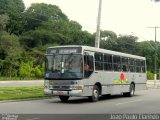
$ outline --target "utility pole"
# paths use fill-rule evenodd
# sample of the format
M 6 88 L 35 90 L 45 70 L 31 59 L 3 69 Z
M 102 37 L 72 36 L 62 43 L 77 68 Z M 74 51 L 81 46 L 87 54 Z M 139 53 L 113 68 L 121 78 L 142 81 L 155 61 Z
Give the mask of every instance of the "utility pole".
M 155 47 L 154 60 L 154 86 L 156 89 L 156 85 L 157 75 L 157 44 L 156 46 L 157 36 L 156 38 L 157 34 L 157 29 L 160 28 L 160 27 L 154 26 L 156 27 L 147 27 L 150 28 L 154 28 L 155 30 Z
M 99 48 L 100 44 L 99 46 L 100 42 L 100 29 L 101 15 L 102 1 L 103 0 L 99 0 L 99 8 L 98 13 L 97 26 L 96 34 L 95 43 L 95 47 Z

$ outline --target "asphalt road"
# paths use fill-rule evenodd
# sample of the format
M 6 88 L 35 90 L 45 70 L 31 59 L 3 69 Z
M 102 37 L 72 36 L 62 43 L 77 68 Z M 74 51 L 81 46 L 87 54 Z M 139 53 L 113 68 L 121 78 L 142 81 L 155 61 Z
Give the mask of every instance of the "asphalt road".
M 121 114 L 127 113 L 131 114 L 142 113 L 140 114 L 148 113 L 152 114 L 153 113 L 159 113 L 160 115 L 160 89 L 147 89 L 149 90 L 137 91 L 135 96 L 133 97 L 124 97 L 121 95 L 116 95 L 109 97 L 102 97 L 99 101 L 94 103 L 90 102 L 87 98 L 72 98 L 67 102 L 69 103 L 63 103 L 57 98 L 48 99 L 36 100 L 25 101 L 11 102 L 1 102 L 0 105 L 0 113 L 21 114 L 33 114 L 33 117 L 32 115 L 25 115 L 26 120 L 37 120 L 46 116 L 48 119 L 45 120 L 50 120 L 49 118 L 53 119 L 53 117 L 51 114 L 54 114 L 54 117 L 61 118 L 63 118 L 63 120 L 67 120 L 68 118 L 67 115 L 58 115 L 60 114 L 69 114 L 68 116 L 70 116 L 74 118 L 78 116 L 72 114 L 81 114 L 81 117 L 77 117 L 79 118 L 87 117 L 84 115 L 91 114 L 95 114 L 97 115 L 95 116 L 100 116 L 96 114 L 104 114 L 101 117 L 106 114 L 116 114 L 123 113 Z M 27 117 L 31 117 L 32 116 L 32 119 L 28 119 Z M 44 114 L 44 115 L 40 115 L 40 114 Z M 50 114 L 50 115 L 46 115 L 46 114 Z

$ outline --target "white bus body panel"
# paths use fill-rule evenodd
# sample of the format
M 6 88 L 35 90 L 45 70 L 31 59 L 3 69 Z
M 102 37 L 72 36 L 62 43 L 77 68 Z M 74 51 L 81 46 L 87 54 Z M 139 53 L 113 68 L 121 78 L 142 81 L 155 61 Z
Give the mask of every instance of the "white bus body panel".
M 146 89 L 146 74 L 144 73 L 130 73 L 124 72 L 126 73 L 122 72 L 109 72 L 103 71 L 100 71 L 93 73 L 90 77 L 89 79 L 85 79 L 84 82 L 85 85 L 92 86 L 96 84 L 96 83 L 100 83 L 102 86 L 102 95 L 105 94 L 119 94 L 125 92 L 129 92 L 129 88 L 131 83 L 134 83 L 135 85 L 135 90 L 142 90 Z M 124 75 L 128 82 L 126 83 L 115 83 L 115 80 L 120 78 L 121 73 L 122 74 Z
M 131 83 L 134 83 L 135 85 L 135 90 L 142 90 L 146 89 L 146 74 L 144 73 L 133 73 L 115 72 L 97 71 L 99 72 L 94 72 L 88 79 L 78 80 L 53 80 L 48 87 L 44 90 L 46 94 L 60 95 L 75 96 L 91 96 L 93 87 L 96 83 L 100 83 L 102 87 L 102 95 L 107 94 L 120 94 L 124 92 L 129 92 L 129 88 Z M 81 90 L 74 90 L 66 91 L 69 89 L 65 90 L 62 90 L 68 86 L 68 88 L 75 85 L 75 86 L 79 85 L 83 85 L 83 89 Z M 119 79 L 122 74 L 124 75 L 125 79 L 129 82 L 125 83 L 115 83 L 116 79 Z M 54 90 L 54 86 L 59 86 L 59 90 Z M 60 92 L 61 91 L 63 92 Z

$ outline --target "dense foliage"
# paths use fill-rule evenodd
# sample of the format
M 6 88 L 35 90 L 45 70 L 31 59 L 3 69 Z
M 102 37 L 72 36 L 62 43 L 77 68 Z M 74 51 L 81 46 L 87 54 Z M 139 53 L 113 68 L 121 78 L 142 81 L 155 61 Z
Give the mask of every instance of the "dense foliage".
M 0 75 L 8 77 L 20 77 L 21 79 L 32 78 L 42 78 L 44 75 L 44 57 L 46 48 L 50 46 L 75 44 L 78 45 L 85 45 L 94 46 L 95 33 L 93 34 L 82 30 L 82 26 L 78 22 L 74 21 L 68 19 L 67 15 L 64 14 L 58 6 L 45 4 L 44 3 L 38 4 L 33 4 L 27 9 L 25 9 L 24 4 L 22 0 L 0 0 L 0 61 Z M 133 54 L 147 57 L 147 64 L 148 68 L 149 78 L 152 78 L 154 64 L 154 60 L 153 56 L 154 52 L 154 41 L 149 41 L 137 42 L 138 38 L 132 35 L 118 35 L 112 31 L 101 31 L 101 39 L 100 46 L 101 48 L 113 50 Z M 158 68 L 160 68 L 160 61 L 158 58 L 160 58 L 160 45 L 157 41 L 157 52 Z

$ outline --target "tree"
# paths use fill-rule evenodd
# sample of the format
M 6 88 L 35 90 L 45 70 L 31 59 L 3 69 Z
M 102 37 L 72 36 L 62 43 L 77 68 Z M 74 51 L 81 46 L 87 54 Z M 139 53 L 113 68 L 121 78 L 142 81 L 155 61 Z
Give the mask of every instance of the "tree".
M 50 19 L 49 21 L 45 22 L 43 22 L 39 28 L 46 29 L 52 31 L 55 35 L 55 39 L 57 39 L 56 42 L 57 40 L 60 45 L 73 44 L 75 42 L 74 39 L 75 41 L 74 37 L 75 39 L 75 34 L 82 32 L 82 26 L 78 23 L 74 21 L 65 20 L 61 20 L 55 21 Z M 76 41 L 78 41 L 77 38 Z
M 136 48 L 136 42 L 138 38 L 136 36 L 128 35 L 120 35 L 117 39 L 117 46 L 114 50 L 118 51 L 132 54 L 136 54 L 136 50 L 135 52 Z
M 136 50 L 136 54 L 140 56 L 145 56 L 146 58 L 147 65 L 147 69 L 152 72 L 153 72 L 154 66 L 153 67 L 154 63 L 154 57 L 153 56 L 154 52 L 154 48 L 151 46 L 154 44 L 153 41 L 145 41 L 141 42 L 138 42 L 137 45 Z
M 115 33 L 112 31 L 111 31 L 103 30 L 105 31 L 101 31 L 101 39 L 100 44 L 101 48 L 113 50 L 117 47 L 117 37 L 116 33 Z
M 5 13 L 9 15 L 13 12 L 19 13 L 19 14 L 23 12 L 25 8 L 23 1 L 24 0 L 0 0 L 0 4 L 1 2 L 0 7 L 0 14 L 5 14 Z
M 22 21 L 22 17 L 21 15 L 25 8 L 24 4 L 22 0 L 0 0 L 0 15 L 5 14 L 9 16 L 9 21 L 6 28 L 9 33 L 11 34 L 13 33 L 19 35 L 22 31 L 23 25 Z
M 94 39 L 92 35 L 86 31 L 79 31 L 72 33 L 72 40 L 70 44 L 79 45 L 88 45 L 93 46 Z
M 67 16 L 63 13 L 62 12 L 59 8 L 58 6 L 48 4 L 40 3 L 34 3 L 36 4 L 32 4 L 31 7 L 30 7 L 26 10 L 24 14 L 25 20 L 25 28 L 24 26 L 25 31 L 34 30 L 38 27 L 39 27 L 41 23 L 49 20 L 50 19 L 56 21 L 63 19 L 64 20 L 68 20 Z
M 9 19 L 8 15 L 4 14 L 0 15 L 0 31 L 5 30 L 7 24 Z
M 157 67 L 158 72 L 157 70 L 159 77 L 160 80 L 160 58 L 159 60 L 160 56 L 160 42 L 157 42 L 157 65 L 158 69 Z
M 19 43 L 19 38 L 15 35 L 9 35 L 8 33 L 4 32 L 3 32 L 1 37 L 0 40 L 0 58 L 1 68 L 3 68 L 3 71 L 1 71 L 3 75 L 6 75 L 11 77 L 12 76 L 16 76 L 17 74 L 17 70 L 19 67 L 19 62 L 21 55 L 22 48 L 21 47 Z
M 54 33 L 51 31 L 43 29 L 38 29 L 36 30 L 32 30 L 25 33 L 23 35 L 20 39 L 20 41 L 21 45 L 22 45 L 26 48 L 31 48 L 43 46 L 47 44 L 54 44 L 58 43 L 57 44 L 61 42 L 65 41 L 65 39 L 63 35 L 59 33 Z
M 104 40 L 113 39 L 117 39 L 117 37 L 116 33 L 112 32 L 114 31 L 109 31 L 105 30 L 103 31 L 101 31 L 101 39 Z

